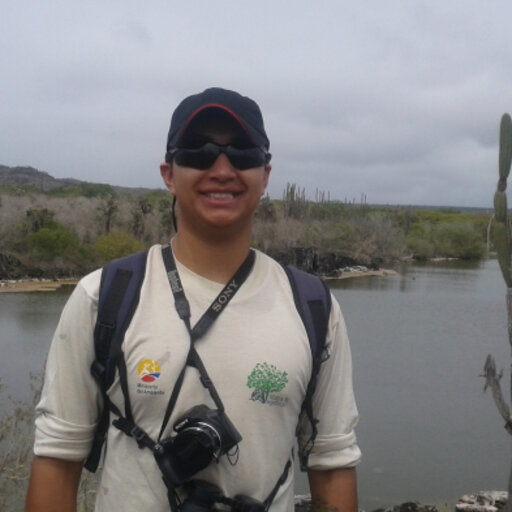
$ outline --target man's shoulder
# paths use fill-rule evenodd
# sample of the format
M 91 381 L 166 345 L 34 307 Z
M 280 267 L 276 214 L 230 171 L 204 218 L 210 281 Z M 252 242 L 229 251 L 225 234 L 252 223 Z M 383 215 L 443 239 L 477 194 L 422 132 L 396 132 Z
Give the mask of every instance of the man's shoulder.
M 256 254 L 256 261 L 260 264 L 275 267 L 282 267 L 280 263 L 278 263 L 275 259 L 259 249 L 253 248 Z
M 98 268 L 85 276 L 77 283 L 77 288 L 82 290 L 92 301 L 97 302 L 99 294 L 99 290 L 101 278 L 102 268 Z
M 266 279 L 270 279 L 270 282 L 275 286 L 283 286 L 288 287 L 288 280 L 284 268 L 277 260 L 258 249 L 253 249 L 256 253 L 255 267 L 254 268 L 253 273 L 256 280 L 261 283 Z

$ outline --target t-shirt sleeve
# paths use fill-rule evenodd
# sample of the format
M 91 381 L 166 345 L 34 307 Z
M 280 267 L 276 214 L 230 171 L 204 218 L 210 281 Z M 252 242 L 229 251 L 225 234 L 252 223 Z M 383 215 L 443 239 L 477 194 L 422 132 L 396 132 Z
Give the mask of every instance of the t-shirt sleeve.
M 41 397 L 36 409 L 34 454 L 68 460 L 84 460 L 89 452 L 102 403 L 101 394 L 98 387 L 90 373 L 90 367 L 94 357 L 93 332 L 97 309 L 97 291 L 99 279 L 99 272 L 95 272 L 82 280 L 75 288 L 64 308 L 51 344 L 46 364 L 45 374 Z
M 349 341 L 345 322 L 338 303 L 333 297 L 324 361 L 320 366 L 317 385 L 313 398 L 313 413 L 318 422 L 318 433 L 308 459 L 308 468 L 322 470 L 355 466 L 361 460 L 361 453 L 357 443 L 355 428 L 358 421 L 358 412 L 353 391 L 352 378 L 352 361 Z M 311 429 L 310 425 L 304 425 L 305 433 L 309 433 Z M 307 439 L 299 439 L 299 443 L 304 443 Z M 305 417 L 301 420 L 308 422 Z

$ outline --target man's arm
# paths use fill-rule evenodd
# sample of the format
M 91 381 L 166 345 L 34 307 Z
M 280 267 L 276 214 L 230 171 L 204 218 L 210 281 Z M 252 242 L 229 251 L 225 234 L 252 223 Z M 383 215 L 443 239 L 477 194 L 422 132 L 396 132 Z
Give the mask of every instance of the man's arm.
M 77 494 L 83 463 L 82 461 L 70 461 L 46 457 L 41 457 L 35 456 L 33 462 L 27 496 L 25 512 L 75 512 L 76 508 Z
M 356 468 L 352 468 L 340 468 L 329 470 L 308 470 L 308 475 L 312 501 L 312 512 L 358 512 Z

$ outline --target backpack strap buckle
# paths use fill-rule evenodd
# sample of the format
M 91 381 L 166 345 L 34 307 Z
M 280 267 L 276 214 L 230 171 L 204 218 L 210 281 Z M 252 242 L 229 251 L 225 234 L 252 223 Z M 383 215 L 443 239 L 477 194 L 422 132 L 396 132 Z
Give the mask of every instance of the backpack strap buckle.
M 141 428 L 136 425 L 130 430 L 130 431 L 129 435 L 135 439 L 139 445 L 141 447 L 142 442 L 147 435 Z
M 90 372 L 94 379 L 98 382 L 102 382 L 106 371 L 106 366 L 96 359 L 92 364 L 90 370 Z
M 140 449 L 147 447 L 153 450 L 156 444 L 148 435 L 144 430 L 128 419 L 123 417 L 120 417 L 113 421 L 113 425 L 120 430 L 129 436 L 134 438 L 138 445 Z

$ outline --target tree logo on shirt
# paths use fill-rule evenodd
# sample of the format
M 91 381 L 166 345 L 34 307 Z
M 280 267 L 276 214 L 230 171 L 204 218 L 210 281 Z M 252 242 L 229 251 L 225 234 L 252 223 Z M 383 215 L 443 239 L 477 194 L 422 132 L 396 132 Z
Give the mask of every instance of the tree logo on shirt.
M 139 363 L 137 370 L 137 372 L 141 380 L 146 383 L 150 383 L 155 381 L 160 377 L 161 369 L 159 364 L 157 361 L 146 359 Z
M 283 371 L 279 371 L 275 365 L 270 365 L 266 362 L 262 363 L 257 363 L 247 380 L 247 387 L 254 390 L 251 395 L 251 400 L 272 405 L 285 405 L 286 399 L 279 400 L 276 396 L 274 400 L 269 400 L 272 394 L 283 390 L 288 382 L 287 372 Z

